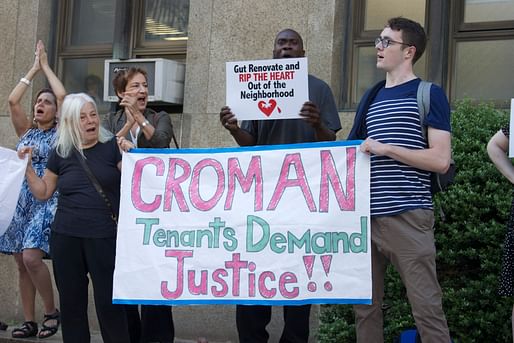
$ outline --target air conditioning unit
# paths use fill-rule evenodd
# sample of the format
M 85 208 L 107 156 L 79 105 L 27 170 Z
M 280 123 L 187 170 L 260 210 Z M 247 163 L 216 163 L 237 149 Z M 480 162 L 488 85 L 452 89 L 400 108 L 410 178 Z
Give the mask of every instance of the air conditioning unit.
M 117 59 L 105 60 L 104 75 L 104 92 L 103 97 L 104 101 L 113 102 L 118 102 L 118 98 L 113 88 L 112 81 L 118 70 L 127 69 L 131 67 L 138 67 L 143 69 L 147 72 L 148 84 L 148 102 L 163 102 L 177 104 L 183 104 L 184 88 L 185 67 L 184 63 L 166 59 L 157 58 L 151 59 L 135 59 L 121 60 Z

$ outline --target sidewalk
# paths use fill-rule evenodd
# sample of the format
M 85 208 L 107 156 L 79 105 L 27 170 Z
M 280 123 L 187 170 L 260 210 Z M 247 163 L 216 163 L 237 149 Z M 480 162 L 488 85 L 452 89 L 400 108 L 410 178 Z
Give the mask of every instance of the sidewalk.
M 21 342 L 30 343 L 37 342 L 42 343 L 40 342 L 51 343 L 62 343 L 62 339 L 60 330 L 53 336 L 49 338 L 43 339 L 39 339 L 35 337 L 29 338 L 18 339 L 12 338 L 11 333 L 12 327 L 10 327 L 5 331 L 0 331 L 0 343 L 23 343 Z M 102 339 L 99 333 L 93 332 L 91 334 L 91 343 L 103 343 Z
M 19 339 L 15 339 L 11 337 L 11 332 L 12 328 L 10 327 L 5 331 L 0 331 L 0 343 L 35 343 L 33 342 L 42 343 L 62 343 L 62 339 L 60 330 L 56 335 L 49 338 L 43 339 L 39 339 L 34 337 L 30 338 Z M 91 332 L 91 343 L 103 343 L 101 336 L 99 332 Z M 175 339 L 175 343 L 196 343 L 196 341 L 184 340 L 179 339 Z M 210 343 L 215 343 L 214 341 Z

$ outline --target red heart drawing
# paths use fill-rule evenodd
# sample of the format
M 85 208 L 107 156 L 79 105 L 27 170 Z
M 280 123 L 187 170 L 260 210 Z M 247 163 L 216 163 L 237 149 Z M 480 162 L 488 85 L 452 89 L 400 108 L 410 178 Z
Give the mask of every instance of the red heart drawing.
M 262 112 L 267 116 L 269 117 L 271 115 L 275 108 L 277 104 L 275 100 L 273 99 L 271 99 L 267 102 L 263 101 L 259 101 L 258 104 L 258 106 L 261 112 Z

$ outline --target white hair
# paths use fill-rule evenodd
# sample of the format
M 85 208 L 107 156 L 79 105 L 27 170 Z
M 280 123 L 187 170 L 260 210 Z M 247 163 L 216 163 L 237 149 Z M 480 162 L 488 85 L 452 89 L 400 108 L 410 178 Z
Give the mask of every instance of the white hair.
M 90 96 L 84 93 L 77 93 L 73 94 L 70 94 L 65 97 L 61 107 L 57 135 L 56 151 L 59 156 L 63 158 L 69 157 L 75 148 L 83 156 L 80 121 L 80 113 L 83 106 L 87 103 L 91 103 L 94 107 L 96 113 L 98 114 L 96 103 Z M 98 136 L 98 141 L 104 143 L 110 140 L 114 135 L 100 125 Z

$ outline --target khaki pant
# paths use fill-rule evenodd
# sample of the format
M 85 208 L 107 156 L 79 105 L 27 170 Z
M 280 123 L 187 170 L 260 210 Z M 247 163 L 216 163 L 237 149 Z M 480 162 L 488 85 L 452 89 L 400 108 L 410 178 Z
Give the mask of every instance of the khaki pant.
M 412 309 L 412 313 L 423 343 L 450 343 L 449 332 L 442 306 L 442 293 L 437 279 L 435 258 L 436 254 L 434 239 L 434 223 L 433 210 L 416 209 L 393 216 L 380 217 L 372 218 L 371 224 L 372 260 L 372 305 L 354 305 L 356 321 L 357 343 L 383 343 L 383 316 L 382 307 L 384 292 L 384 278 L 387 265 L 391 263 L 399 273 L 407 291 L 407 296 Z

